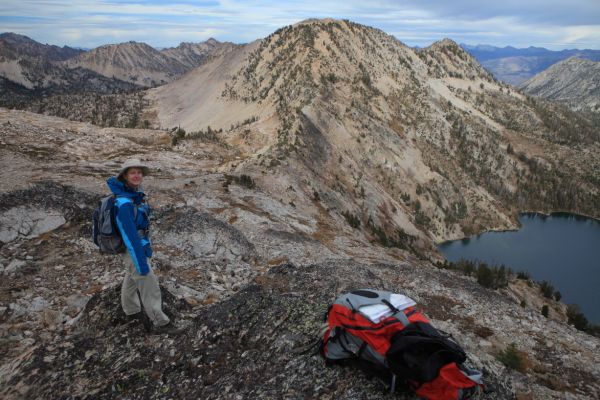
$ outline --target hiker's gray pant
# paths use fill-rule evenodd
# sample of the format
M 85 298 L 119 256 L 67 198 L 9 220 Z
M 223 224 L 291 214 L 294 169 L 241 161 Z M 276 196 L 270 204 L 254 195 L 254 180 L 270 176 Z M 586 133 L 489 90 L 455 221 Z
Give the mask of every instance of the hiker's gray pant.
M 138 273 L 134 265 L 128 252 L 123 255 L 126 272 L 121 290 L 121 302 L 125 314 L 130 315 L 141 312 L 140 297 L 143 305 L 144 310 L 155 326 L 160 326 L 168 324 L 170 320 L 166 314 L 162 311 L 162 299 L 157 277 L 153 272 L 151 267 L 148 274 L 143 276 Z M 138 291 L 140 295 L 138 298 Z

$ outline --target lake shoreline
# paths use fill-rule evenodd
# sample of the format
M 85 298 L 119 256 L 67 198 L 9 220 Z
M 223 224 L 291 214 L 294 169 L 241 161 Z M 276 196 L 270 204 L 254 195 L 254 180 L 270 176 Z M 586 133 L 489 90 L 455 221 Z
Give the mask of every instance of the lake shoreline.
M 516 225 L 514 228 L 489 228 L 468 236 L 465 236 L 452 239 L 447 239 L 440 242 L 434 242 L 435 247 L 437 248 L 447 243 L 461 240 L 469 240 L 474 237 L 477 237 L 486 233 L 496 232 L 500 233 L 517 231 L 522 228 L 522 224 L 520 223 L 519 216 L 529 214 L 539 215 L 547 218 L 556 215 L 570 215 L 576 217 L 585 218 L 593 220 L 600 224 L 600 217 L 596 217 L 584 214 L 561 210 L 547 212 L 536 210 L 523 210 L 525 211 L 520 211 L 515 215 Z
M 563 295 L 563 304 L 580 304 L 583 313 L 591 324 L 600 324 L 600 310 L 597 306 L 597 285 L 600 281 L 600 275 L 594 266 L 599 258 L 597 242 L 600 231 L 600 219 L 585 215 L 562 211 L 544 212 L 527 210 L 518 213 L 518 228 L 490 230 L 458 240 L 449 240 L 438 245 L 437 249 L 444 259 L 451 262 L 456 262 L 460 259 L 485 262 L 489 265 L 505 265 L 516 271 L 525 271 L 537 282 L 547 281 L 553 283 Z M 482 235 L 489 232 L 506 232 L 506 235 Z M 517 232 L 526 227 L 522 234 Z

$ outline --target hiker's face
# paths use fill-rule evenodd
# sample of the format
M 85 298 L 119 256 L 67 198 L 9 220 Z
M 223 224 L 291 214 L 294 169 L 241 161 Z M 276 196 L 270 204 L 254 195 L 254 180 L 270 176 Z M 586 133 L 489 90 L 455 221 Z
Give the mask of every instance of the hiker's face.
M 142 182 L 143 178 L 143 172 L 141 168 L 132 167 L 127 170 L 124 175 L 124 178 L 128 185 L 136 188 L 140 186 Z

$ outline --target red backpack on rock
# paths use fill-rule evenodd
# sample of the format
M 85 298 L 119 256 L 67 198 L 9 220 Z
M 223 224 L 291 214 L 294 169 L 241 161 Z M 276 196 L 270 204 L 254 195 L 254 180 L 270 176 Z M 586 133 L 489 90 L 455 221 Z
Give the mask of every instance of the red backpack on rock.
M 482 374 L 463 365 L 467 358 L 463 349 L 446 335 L 442 334 L 431 325 L 426 317 L 415 308 L 416 304 L 413 300 L 406 296 L 389 292 L 366 289 L 361 289 L 339 296 L 329 309 L 327 315 L 328 327 L 322 340 L 321 353 L 329 364 L 356 364 L 367 372 L 382 377 L 389 382 L 390 391 L 395 392 L 397 380 L 413 389 L 420 398 L 431 400 L 462 400 L 472 398 L 483 386 L 481 380 Z

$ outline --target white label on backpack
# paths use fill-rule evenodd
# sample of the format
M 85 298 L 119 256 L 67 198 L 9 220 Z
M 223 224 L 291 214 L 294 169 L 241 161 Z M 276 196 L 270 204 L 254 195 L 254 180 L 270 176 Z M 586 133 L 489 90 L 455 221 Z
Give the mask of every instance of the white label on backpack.
M 373 305 L 365 306 L 360 308 L 360 313 L 362 314 L 374 323 L 377 323 L 393 314 L 393 311 L 387 305 L 383 304 L 375 304 Z M 415 301 L 408 297 L 400 294 L 391 294 L 390 299 L 390 303 L 399 310 L 403 310 L 409 307 L 417 305 Z

